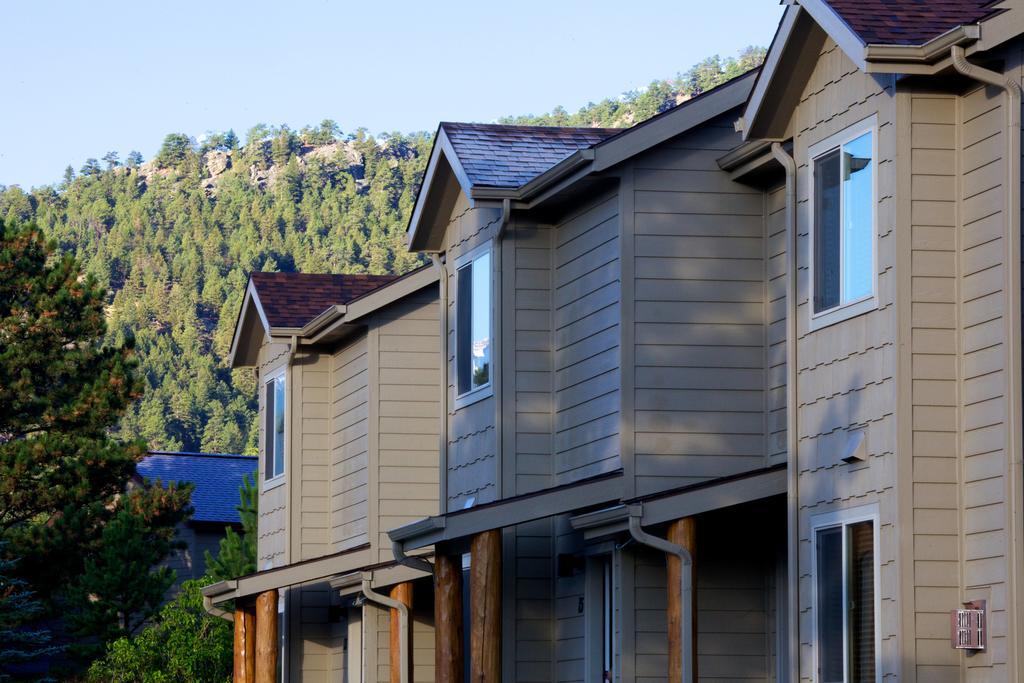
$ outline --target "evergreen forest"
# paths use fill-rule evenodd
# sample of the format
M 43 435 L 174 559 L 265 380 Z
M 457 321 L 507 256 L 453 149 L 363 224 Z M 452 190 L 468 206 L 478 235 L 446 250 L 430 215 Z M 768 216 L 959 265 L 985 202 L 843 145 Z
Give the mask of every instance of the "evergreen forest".
M 167 135 L 157 156 L 147 161 L 137 152 L 109 152 L 67 168 L 60 182 L 27 191 L 16 185 L 0 186 L 0 220 L 35 223 L 109 292 L 106 310 L 108 343 L 119 345 L 133 337 L 144 384 L 142 395 L 126 412 L 118 428 L 124 438 L 141 439 L 152 449 L 223 452 L 255 452 L 255 383 L 250 370 L 229 371 L 225 360 L 249 273 L 260 270 L 349 273 L 402 273 L 422 263 L 420 257 L 405 252 L 405 230 L 432 143 L 432 132 L 371 134 L 365 129 L 345 133 L 331 119 L 296 130 L 285 126 L 255 126 L 241 138 L 233 131 L 209 134 L 198 140 L 179 132 Z M 761 64 L 765 49 L 750 47 L 733 58 L 711 57 L 673 78 L 653 82 L 646 88 L 590 104 L 571 114 L 560 106 L 545 114 L 509 116 L 500 122 L 533 125 L 625 127 L 637 123 Z

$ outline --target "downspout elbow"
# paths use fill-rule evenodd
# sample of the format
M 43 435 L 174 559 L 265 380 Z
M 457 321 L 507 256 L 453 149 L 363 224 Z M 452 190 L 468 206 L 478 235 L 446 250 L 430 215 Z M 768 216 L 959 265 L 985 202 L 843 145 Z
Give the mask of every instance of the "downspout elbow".
M 398 611 L 400 632 L 399 647 L 400 660 L 402 664 L 400 672 L 400 683 L 411 683 L 409 661 L 409 621 L 410 617 L 408 607 L 403 603 L 373 590 L 370 578 L 362 578 L 362 595 L 369 601 Z
M 234 613 L 226 610 L 221 609 L 213 604 L 212 598 L 204 595 L 203 598 L 203 608 L 205 612 L 212 616 L 220 618 L 230 622 L 234 622 Z
M 502 201 L 502 214 L 499 226 L 495 236 L 495 241 L 500 242 L 504 235 L 507 226 L 510 221 L 511 213 L 511 200 L 505 197 Z
M 411 557 L 405 554 L 404 545 L 401 541 L 392 541 L 392 550 L 396 563 L 425 573 L 429 575 L 433 575 L 433 565 L 427 560 L 421 557 Z
M 693 581 L 692 574 L 693 568 L 692 557 L 688 550 L 667 540 L 645 532 L 642 527 L 643 509 L 642 504 L 636 504 L 629 507 L 629 531 L 632 538 L 639 543 L 668 554 L 675 555 L 681 562 L 680 580 L 681 596 L 681 639 L 682 683 L 693 683 L 693 665 L 696 655 L 693 649 L 693 600 L 692 589 Z

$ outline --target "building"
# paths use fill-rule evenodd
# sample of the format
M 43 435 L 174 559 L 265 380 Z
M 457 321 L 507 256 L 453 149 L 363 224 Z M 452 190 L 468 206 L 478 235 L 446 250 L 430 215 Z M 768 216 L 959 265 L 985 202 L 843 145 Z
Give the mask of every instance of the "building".
M 216 556 L 226 528 L 231 528 L 240 533 L 242 529 L 241 520 L 237 507 L 240 503 L 239 491 L 245 477 L 254 482 L 257 472 L 257 458 L 233 454 L 151 451 L 136 467 L 136 483 L 146 480 L 167 483 L 186 482 L 194 486 L 191 498 L 193 516 L 177 528 L 177 540 L 184 544 L 183 548 L 176 550 L 165 563 L 176 571 L 176 579 L 168 593 L 169 598 L 176 594 L 182 582 L 201 578 L 206 574 L 205 552 Z
M 625 131 L 441 123 L 409 226 L 410 249 L 431 257 L 438 287 L 444 386 L 438 388 L 437 512 L 404 522 L 379 519 L 394 546 L 392 558 L 428 552 L 433 575 L 433 662 L 412 647 L 413 674 L 389 668 L 390 681 L 570 681 L 1016 681 L 1024 679 L 1021 414 L 1020 142 L 1024 7 L 1013 1 L 797 0 L 788 4 L 764 66 Z M 269 654 L 254 665 L 257 677 L 274 661 Z M 383 680 L 386 672 L 364 670 L 362 680 Z M 238 597 L 225 585 L 210 594 Z M 303 349 L 293 330 L 290 349 Z
M 230 353 L 232 367 L 256 367 L 260 387 L 260 511 L 257 573 L 208 588 L 205 592 L 217 604 L 233 599 L 247 609 L 280 613 L 278 666 L 286 680 L 340 680 L 344 674 L 387 679 L 392 667 L 420 681 L 433 678 L 433 597 L 429 567 L 420 556 L 397 563 L 387 532 L 390 528 L 438 512 L 438 439 L 440 419 L 440 383 L 438 279 L 433 268 L 425 267 L 401 277 L 253 273 L 247 290 Z

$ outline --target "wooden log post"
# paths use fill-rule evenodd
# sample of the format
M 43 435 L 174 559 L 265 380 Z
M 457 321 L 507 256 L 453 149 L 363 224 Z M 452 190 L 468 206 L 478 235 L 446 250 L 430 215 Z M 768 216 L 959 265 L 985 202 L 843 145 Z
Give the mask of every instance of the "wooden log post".
M 238 605 L 235 610 L 234 625 L 234 655 L 233 678 L 234 683 L 255 683 L 255 643 L 256 637 L 255 614 L 253 605 Z
M 435 646 L 435 683 L 463 683 L 464 675 L 463 609 L 462 600 L 462 576 L 461 557 L 439 554 L 435 558 L 434 572 Z
M 471 540 L 470 590 L 471 594 L 471 656 L 470 661 L 471 683 L 501 683 L 501 595 L 502 585 L 501 562 L 501 530 L 491 530 L 477 535 Z
M 255 657 L 255 683 L 276 683 L 277 679 L 279 642 L 278 631 L 278 592 L 275 588 L 257 595 L 255 612 L 256 628 Z
M 680 560 L 677 556 L 669 554 L 667 557 L 668 619 L 669 667 L 668 683 L 681 683 L 683 662 L 682 657 L 682 602 L 681 579 L 683 568 Z M 693 672 L 693 681 L 697 681 L 697 626 L 696 573 L 696 519 L 692 517 L 675 520 L 668 526 L 667 541 L 682 547 L 689 552 L 692 560 L 692 646 L 693 660 L 690 664 Z
M 396 584 L 390 591 L 390 597 L 409 608 L 409 623 L 407 624 L 408 636 L 406 641 L 408 645 L 408 652 L 403 653 L 401 646 L 401 621 L 398 609 L 390 609 L 389 629 L 390 683 L 401 683 L 402 655 L 407 659 L 411 681 L 412 665 L 412 651 L 413 647 L 412 630 L 413 585 L 410 581 Z

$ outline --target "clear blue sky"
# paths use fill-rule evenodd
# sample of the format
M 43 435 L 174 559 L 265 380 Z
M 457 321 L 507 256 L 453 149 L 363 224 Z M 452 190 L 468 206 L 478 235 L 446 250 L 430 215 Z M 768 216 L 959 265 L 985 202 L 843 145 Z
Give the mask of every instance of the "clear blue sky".
M 372 132 L 433 130 L 439 120 L 491 121 L 503 115 L 545 112 L 560 104 L 569 110 L 675 74 L 710 54 L 733 55 L 748 44 L 769 44 L 782 11 L 777 0 L 655 0 L 627 2 L 547 0 L 429 2 L 293 0 L 276 2 L 211 0 L 197 2 L 8 0 L 4 5 L 4 40 L 0 42 L 0 184 L 19 184 L 26 188 L 58 180 L 69 163 L 77 170 L 86 158 L 136 149 L 149 159 L 169 131 L 195 135 L 232 128 L 241 136 L 255 123 L 284 124 L 297 128 L 333 117 L 347 133 L 363 125 Z

